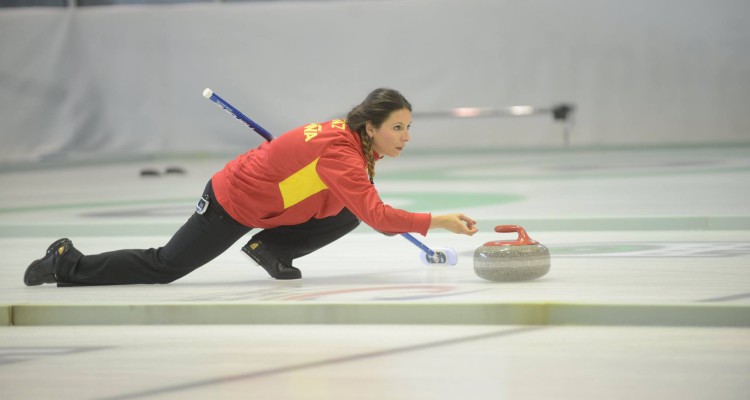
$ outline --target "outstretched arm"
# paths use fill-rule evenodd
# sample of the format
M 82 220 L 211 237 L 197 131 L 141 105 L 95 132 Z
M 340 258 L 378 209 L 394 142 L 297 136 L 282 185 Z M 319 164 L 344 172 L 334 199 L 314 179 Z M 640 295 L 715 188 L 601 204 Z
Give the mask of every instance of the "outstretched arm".
M 470 236 L 477 232 L 476 221 L 461 213 L 453 213 L 455 214 L 435 215 L 431 216 L 431 221 L 429 229 L 434 229 L 441 228 L 446 229 L 454 233 L 468 235 Z

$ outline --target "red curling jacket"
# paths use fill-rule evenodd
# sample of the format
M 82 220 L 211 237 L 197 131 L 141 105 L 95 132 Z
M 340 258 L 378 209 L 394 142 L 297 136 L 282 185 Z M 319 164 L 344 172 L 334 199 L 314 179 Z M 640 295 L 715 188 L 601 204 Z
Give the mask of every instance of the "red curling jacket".
M 214 175 L 212 181 L 215 197 L 228 214 L 237 221 L 246 226 L 263 229 L 304 223 L 312 218 L 320 219 L 336 215 L 345 207 L 361 220 L 378 231 L 389 233 L 416 232 L 426 236 L 431 220 L 430 213 L 413 213 L 393 208 L 383 203 L 366 173 L 366 163 L 359 135 L 349 130 L 344 120 L 332 120 L 322 123 L 313 123 L 294 129 L 239 156 Z

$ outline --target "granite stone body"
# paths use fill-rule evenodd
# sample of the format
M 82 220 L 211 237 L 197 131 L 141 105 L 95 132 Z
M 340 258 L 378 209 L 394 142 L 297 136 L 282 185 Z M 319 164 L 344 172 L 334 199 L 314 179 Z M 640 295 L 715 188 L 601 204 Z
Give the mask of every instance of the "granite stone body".
M 543 244 L 522 246 L 481 246 L 474 251 L 474 270 L 477 276 L 490 281 L 522 281 L 540 278 L 549 272 L 551 263 L 548 249 Z

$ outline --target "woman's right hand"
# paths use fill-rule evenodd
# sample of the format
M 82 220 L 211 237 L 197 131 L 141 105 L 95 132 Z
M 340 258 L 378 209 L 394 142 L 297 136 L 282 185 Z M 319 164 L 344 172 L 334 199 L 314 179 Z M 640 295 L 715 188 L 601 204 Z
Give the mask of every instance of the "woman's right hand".
M 463 234 L 471 236 L 477 232 L 476 221 L 461 213 L 452 213 L 454 214 L 434 215 L 433 214 L 430 225 L 430 229 L 442 228 L 458 234 Z

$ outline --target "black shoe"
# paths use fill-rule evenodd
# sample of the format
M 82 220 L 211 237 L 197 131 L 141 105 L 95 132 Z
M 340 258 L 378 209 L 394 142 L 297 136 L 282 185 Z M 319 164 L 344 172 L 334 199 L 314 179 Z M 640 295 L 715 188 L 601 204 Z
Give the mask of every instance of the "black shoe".
M 269 246 L 259 241 L 251 241 L 242 247 L 242 251 L 250 257 L 263 268 L 267 271 L 270 276 L 276 279 L 282 280 L 301 279 L 301 272 L 300 270 L 281 260 L 270 251 Z
M 43 258 L 37 260 L 31 263 L 27 269 L 24 276 L 24 283 L 28 286 L 33 286 L 40 285 L 44 283 L 53 283 L 57 282 L 56 271 L 55 265 L 60 256 L 68 252 L 73 246 L 70 239 L 64 238 L 56 241 L 49 246 Z

